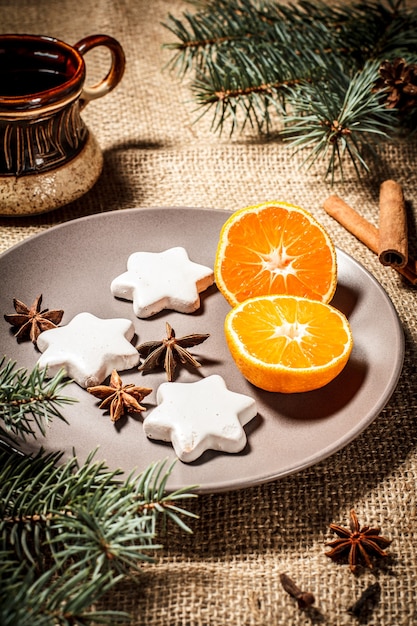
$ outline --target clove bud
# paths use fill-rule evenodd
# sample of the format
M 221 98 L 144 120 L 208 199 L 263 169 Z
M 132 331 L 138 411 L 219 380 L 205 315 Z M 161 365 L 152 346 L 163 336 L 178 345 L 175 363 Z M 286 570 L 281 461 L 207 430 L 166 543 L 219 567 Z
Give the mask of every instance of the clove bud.
M 376 583 L 369 585 L 362 593 L 358 600 L 348 609 L 348 613 L 360 619 L 364 617 L 365 615 L 369 615 L 378 602 L 380 597 L 381 591 L 381 586 L 377 581 Z
M 286 592 L 290 595 L 297 600 L 298 607 L 301 609 L 307 608 L 313 605 L 315 601 L 314 595 L 310 592 L 306 592 L 301 590 L 289 576 L 284 573 L 280 574 L 280 580 L 283 587 Z

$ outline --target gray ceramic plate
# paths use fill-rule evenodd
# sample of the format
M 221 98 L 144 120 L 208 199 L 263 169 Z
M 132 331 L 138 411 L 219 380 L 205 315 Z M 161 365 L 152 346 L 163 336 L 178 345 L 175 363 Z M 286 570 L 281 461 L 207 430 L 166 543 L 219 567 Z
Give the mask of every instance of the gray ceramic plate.
M 65 309 L 63 325 L 79 312 L 88 311 L 100 317 L 125 317 L 133 320 L 139 342 L 164 338 L 167 320 L 178 335 L 210 332 L 210 338 L 192 351 L 202 364 L 201 370 L 181 371 L 177 380 L 187 382 L 215 373 L 222 374 L 230 390 L 250 395 L 256 399 L 259 415 L 247 425 L 248 444 L 242 453 L 231 455 L 208 451 L 193 464 L 176 463 L 169 484 L 173 488 L 198 484 L 200 492 L 219 492 L 263 483 L 303 469 L 322 460 L 352 441 L 375 419 L 394 391 L 402 368 L 404 349 L 403 333 L 394 306 L 379 284 L 360 264 L 338 249 L 338 287 L 332 303 L 347 315 L 351 324 L 355 344 L 349 362 L 339 377 L 320 390 L 303 394 L 285 395 L 263 392 L 245 381 L 235 366 L 227 350 L 223 335 L 223 320 L 230 307 L 214 286 L 204 293 L 200 310 L 192 315 L 166 312 L 148 320 L 139 320 L 134 316 L 131 303 L 114 299 L 109 288 L 112 278 L 125 271 L 128 255 L 137 250 L 160 251 L 173 246 L 184 246 L 193 261 L 212 267 L 220 228 L 229 214 L 218 210 L 167 208 L 125 210 L 95 215 L 65 223 L 18 244 L 0 257 L 1 288 L 0 353 L 17 361 L 19 366 L 33 368 L 39 356 L 30 342 L 17 343 L 2 314 L 13 312 L 12 299 L 16 297 L 28 304 L 42 292 L 44 307 Z M 56 419 L 45 440 L 40 437 L 32 449 L 42 445 L 49 451 L 62 450 L 70 457 L 74 448 L 80 461 L 99 446 L 96 458 L 105 460 L 111 468 L 121 468 L 128 473 L 135 469 L 142 470 L 152 461 L 176 458 L 170 445 L 146 440 L 140 419 L 121 419 L 116 427 L 98 407 L 96 399 L 73 383 L 67 389 L 67 394 L 77 398 L 80 402 L 64 409 L 69 425 Z M 143 376 L 135 370 L 123 374 L 123 380 L 156 389 L 165 379 L 164 371 Z M 150 411 L 156 402 L 154 392 L 144 402 Z

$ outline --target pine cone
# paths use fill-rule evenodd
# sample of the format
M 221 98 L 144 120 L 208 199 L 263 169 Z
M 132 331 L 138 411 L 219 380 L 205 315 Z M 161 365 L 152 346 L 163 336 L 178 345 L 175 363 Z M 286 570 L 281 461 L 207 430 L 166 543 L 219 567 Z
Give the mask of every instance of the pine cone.
M 387 94 L 386 104 L 387 108 L 395 108 L 403 112 L 407 111 L 416 106 L 417 106 L 417 64 L 407 64 L 403 58 L 396 58 L 391 62 L 386 60 L 381 63 L 379 70 L 380 77 L 375 84 L 375 90 L 385 90 Z

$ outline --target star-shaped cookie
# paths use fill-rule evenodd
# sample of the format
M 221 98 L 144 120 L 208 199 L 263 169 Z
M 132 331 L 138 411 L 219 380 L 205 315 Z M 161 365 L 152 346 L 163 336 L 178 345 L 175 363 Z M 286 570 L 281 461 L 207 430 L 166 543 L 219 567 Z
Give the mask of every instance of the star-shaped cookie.
M 127 271 L 114 279 L 111 284 L 111 291 L 114 296 L 133 301 L 133 309 L 136 316 L 140 318 L 147 318 L 164 309 L 170 309 L 183 313 L 191 313 L 199 308 L 200 304 L 199 294 L 213 284 L 214 280 L 213 270 L 206 266 L 195 263 L 190 260 L 186 250 L 181 247 L 174 247 L 159 253 L 151 252 L 135 252 L 129 256 L 127 264 Z
M 209 449 L 232 453 L 240 452 L 245 446 L 247 439 L 243 428 L 257 413 L 255 401 L 248 396 L 229 391 L 223 378 L 218 375 L 212 375 L 197 382 L 189 383 L 179 383 L 167 382 L 160 385 L 157 391 L 157 407 L 144 419 L 143 426 L 146 435 L 151 439 L 171 441 L 178 458 L 185 462 L 193 462 L 205 451 Z
M 119 371 L 135 367 L 139 361 L 139 355 L 136 349 L 130 342 L 135 332 L 134 327 L 131 321 L 123 318 L 102 319 L 86 312 L 82 312 L 74 317 L 67 325 L 45 331 L 38 336 L 37 345 L 42 354 L 38 361 L 38 366 L 43 369 L 47 367 L 47 375 L 52 377 L 63 367 L 68 376 L 73 379 L 83 388 L 99 385 L 115 369 Z

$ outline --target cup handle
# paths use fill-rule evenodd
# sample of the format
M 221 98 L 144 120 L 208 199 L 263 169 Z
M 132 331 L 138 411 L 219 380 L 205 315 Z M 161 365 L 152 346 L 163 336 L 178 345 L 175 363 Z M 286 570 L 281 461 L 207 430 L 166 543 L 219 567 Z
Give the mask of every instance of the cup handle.
M 105 78 L 93 86 L 84 86 L 80 97 L 81 103 L 83 107 L 91 100 L 99 98 L 105 95 L 115 88 L 120 81 L 123 75 L 125 67 L 125 57 L 123 49 L 119 42 L 110 36 L 98 34 L 85 37 L 73 46 L 79 53 L 83 55 L 93 48 L 100 46 L 107 47 L 111 53 L 111 66 Z

